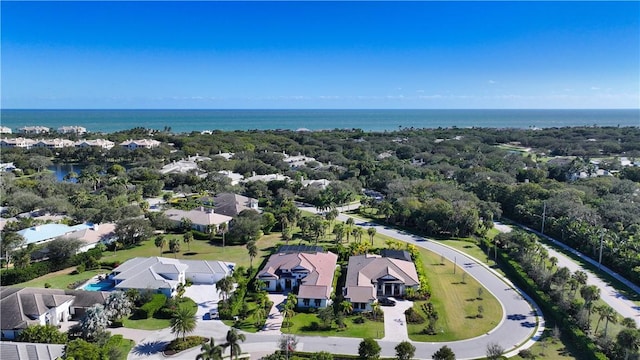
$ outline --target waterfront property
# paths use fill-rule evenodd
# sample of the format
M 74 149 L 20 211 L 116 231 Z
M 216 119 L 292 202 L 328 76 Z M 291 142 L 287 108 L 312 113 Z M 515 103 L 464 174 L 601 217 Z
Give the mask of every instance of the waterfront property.
M 79 126 L 62 126 L 57 129 L 57 132 L 64 134 L 73 134 L 80 135 L 85 134 L 87 133 L 87 129 L 85 127 Z
M 20 332 L 30 325 L 49 325 L 57 326 L 61 323 L 69 320 L 73 317 L 81 317 L 87 309 L 97 303 L 104 303 L 109 293 L 72 290 L 30 288 L 0 287 L 0 310 L 2 315 L 0 319 L 1 331 L 3 340 L 14 340 Z
M 26 126 L 18 129 L 19 134 L 20 133 L 27 134 L 45 134 L 50 132 L 50 128 L 49 127 L 39 126 Z
M 377 301 L 378 297 L 395 296 L 403 296 L 406 292 L 406 288 L 413 288 L 417 289 L 419 285 L 419 280 L 415 266 L 412 262 L 405 259 L 387 257 L 371 254 L 352 256 L 349 259 L 347 275 L 343 292 L 344 298 L 352 303 L 354 311 L 371 311 L 373 303 Z
M 298 302 L 297 306 L 305 308 L 322 308 L 331 304 L 332 285 L 338 256 L 331 252 L 314 251 L 310 252 L 290 251 L 281 251 L 271 256 L 265 266 L 258 274 L 258 279 L 264 282 L 264 289 L 271 292 L 287 292 L 292 291 L 297 292 Z
M 36 143 L 35 140 L 30 139 L 26 138 L 18 137 L 16 138 L 3 138 L 0 142 L 0 147 L 3 148 L 18 148 L 29 149 Z
M 183 260 L 160 257 L 137 257 L 127 261 L 113 270 L 108 279 L 115 281 L 115 289 L 121 290 L 136 289 L 142 291 L 150 290 L 157 293 L 161 293 L 168 297 L 175 296 L 179 284 L 185 284 L 186 280 L 190 280 L 195 284 L 214 284 L 221 279 L 232 274 L 235 264 L 220 261 L 206 260 Z

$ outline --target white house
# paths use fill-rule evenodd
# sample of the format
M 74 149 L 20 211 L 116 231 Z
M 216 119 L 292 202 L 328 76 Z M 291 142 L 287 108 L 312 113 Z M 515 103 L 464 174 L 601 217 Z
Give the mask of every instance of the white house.
M 21 128 L 20 129 L 19 127 L 18 132 L 26 134 L 41 134 L 48 133 L 50 132 L 50 128 L 42 126 L 26 126 Z
M 87 133 L 87 129 L 85 127 L 79 126 L 62 126 L 57 129 L 58 132 L 64 134 L 74 134 L 81 135 Z
M 176 292 L 179 285 L 185 283 L 188 278 L 195 284 L 214 284 L 221 279 L 232 274 L 235 264 L 220 261 L 206 260 L 188 260 L 159 257 L 137 257 L 127 261 L 113 270 L 109 278 L 115 282 L 115 288 L 120 290 L 137 289 L 141 291 L 149 290 L 157 293 L 161 293 L 168 297 L 172 297 Z
M 31 325 L 50 325 L 57 326 L 73 317 L 80 317 L 87 308 L 98 303 L 104 303 L 108 295 L 106 292 L 94 291 L 69 290 L 38 288 L 0 287 L 0 324 L 3 340 L 14 340 L 20 332 Z
M 98 147 L 104 149 L 111 149 L 115 144 L 114 142 L 104 139 L 97 139 L 93 140 L 80 140 L 75 143 L 75 147 L 80 148 L 94 147 Z
M 141 139 L 137 140 L 127 140 L 121 143 L 119 145 L 128 149 L 133 150 L 140 148 L 152 148 L 157 147 L 162 143 L 158 141 L 151 139 Z
M 35 140 L 19 137 L 17 138 L 5 138 L 1 140 L 0 141 L 0 147 L 5 148 L 20 148 L 29 149 L 35 144 Z

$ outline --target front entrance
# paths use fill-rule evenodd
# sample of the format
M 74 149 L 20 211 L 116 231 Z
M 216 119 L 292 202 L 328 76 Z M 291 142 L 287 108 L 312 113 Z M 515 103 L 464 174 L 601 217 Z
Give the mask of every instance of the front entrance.
M 290 279 L 285 279 L 285 290 L 290 290 L 292 287 L 292 283 Z

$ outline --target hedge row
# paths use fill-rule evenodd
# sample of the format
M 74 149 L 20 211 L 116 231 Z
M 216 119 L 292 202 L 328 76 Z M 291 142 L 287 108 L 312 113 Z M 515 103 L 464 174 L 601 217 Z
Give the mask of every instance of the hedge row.
M 167 300 L 166 296 L 162 294 L 153 294 L 151 301 L 146 303 L 138 309 L 138 316 L 142 318 L 151 318 L 159 310 L 164 306 Z
M 532 297 L 535 302 L 539 305 L 542 311 L 546 316 L 550 316 L 570 342 L 576 345 L 575 347 L 579 353 L 581 359 L 598 360 L 607 360 L 608 358 L 605 354 L 600 351 L 595 343 L 574 323 L 567 316 L 551 298 L 548 294 L 541 290 L 537 285 L 526 273 L 520 264 L 516 261 L 512 259 L 504 252 L 499 252 L 499 258 L 501 267 L 509 279 L 526 293 Z
M 58 270 L 50 261 L 42 261 L 31 264 L 24 268 L 17 268 L 5 269 L 0 272 L 0 282 L 3 286 L 12 285 L 28 281 Z

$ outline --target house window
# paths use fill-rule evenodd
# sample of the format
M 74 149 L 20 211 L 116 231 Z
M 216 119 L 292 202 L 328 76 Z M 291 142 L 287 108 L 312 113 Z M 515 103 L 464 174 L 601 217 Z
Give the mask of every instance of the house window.
M 310 304 L 310 299 L 303 299 L 303 302 L 304 306 L 309 306 Z
M 316 307 L 320 307 L 321 305 L 321 300 L 319 299 L 314 299 L 314 302 Z
M 270 287 L 270 281 L 264 281 L 265 286 L 263 287 L 268 288 Z
M 366 303 L 360 303 L 360 309 L 365 310 L 366 308 Z

